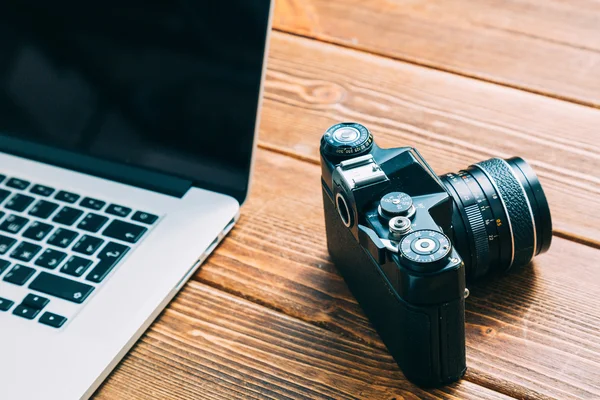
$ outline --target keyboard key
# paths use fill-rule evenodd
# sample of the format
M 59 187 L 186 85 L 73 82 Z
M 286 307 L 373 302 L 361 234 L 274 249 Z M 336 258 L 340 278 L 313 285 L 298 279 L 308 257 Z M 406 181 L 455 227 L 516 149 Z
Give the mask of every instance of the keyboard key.
M 0 259 L 0 275 L 10 266 L 10 262 L 5 260 Z
M 61 228 L 59 228 L 54 232 L 48 240 L 48 244 L 62 248 L 67 248 L 75 239 L 79 234 L 76 232 Z
M 6 176 L 5 175 L 1 175 L 0 173 L 0 183 L 6 179 Z
M 46 312 L 40 317 L 39 322 L 40 323 L 47 325 L 54 328 L 58 328 L 62 327 L 67 320 L 68 319 L 64 317 L 53 313 L 47 312 Z
M 66 258 L 66 254 L 62 252 L 56 250 L 50 249 L 46 249 L 37 259 L 35 262 L 35 265 L 50 269 L 54 269 Z
M 29 262 L 43 249 L 39 246 L 31 243 L 25 242 L 21 242 L 15 249 L 11 254 L 10 257 L 25 262 Z
M 17 241 L 17 240 L 13 238 L 0 235 L 0 255 L 3 255 L 7 253 L 10 249 Z
M 106 259 L 115 260 L 119 261 L 130 249 L 128 246 L 113 242 L 109 242 L 100 252 L 96 257 L 102 260 Z
M 32 308 L 21 304 L 22 305 L 18 305 L 13 311 L 13 314 L 30 320 L 34 319 L 39 313 L 41 311 L 38 309 Z
M 58 212 L 52 220 L 54 222 L 69 226 L 75 223 L 83 213 L 83 211 L 73 208 L 65 206 Z
M 35 273 L 35 269 L 28 267 L 20 265 L 16 265 L 4 276 L 3 280 L 10 283 L 21 286 L 25 284 Z
M 105 206 L 106 202 L 99 200 L 87 197 L 80 202 L 80 206 L 87 208 L 89 208 L 95 210 L 99 210 L 103 208 Z
M 158 218 L 158 216 L 151 214 L 139 211 L 138 211 L 132 216 L 132 220 L 144 223 L 149 225 L 154 223 Z
M 22 212 L 29 207 L 29 206 L 35 199 L 32 197 L 17 193 L 6 203 L 4 207 L 11 210 Z
M 125 218 L 126 217 L 131 213 L 132 209 L 123 206 L 112 204 L 108 206 L 108 207 L 105 211 L 106 213 L 114 215 Z
M 70 192 L 64 191 L 60 191 L 53 197 L 57 200 L 69 203 L 74 203 L 81 197 L 78 195 Z
M 129 247 L 114 242 L 110 242 L 101 250 L 97 257 L 101 260 L 91 271 L 86 278 L 89 281 L 99 283 L 106 277 L 115 266 L 125 255 L 130 249 Z
M 0 203 L 1 203 L 13 193 L 9 191 L 4 189 L 0 189 Z
M 63 273 L 77 277 L 82 276 L 89 267 L 91 266 L 92 262 L 91 260 L 82 258 L 77 256 L 72 256 L 60 270 Z
M 55 189 L 43 185 L 35 184 L 30 190 L 30 192 L 41 196 L 47 197 L 51 195 L 55 192 Z
M 6 186 L 22 190 L 25 190 L 30 184 L 30 182 L 21 179 L 15 178 L 11 178 L 6 182 Z
M 93 213 L 88 213 L 84 218 L 78 225 L 77 227 L 83 230 L 91 232 L 96 232 L 105 225 L 109 218 Z
M 10 214 L 0 225 L 0 230 L 15 234 L 19 233 L 22 229 L 29 221 L 27 218 L 22 217 Z
M 44 297 L 33 294 L 28 294 L 22 302 L 22 305 L 40 310 L 41 310 L 49 303 L 49 299 L 48 299 Z
M 88 235 L 84 235 L 73 247 L 72 251 L 88 255 L 93 255 L 99 247 L 103 244 L 104 240 Z
M 0 311 L 5 312 L 9 310 L 12 306 L 14 303 L 13 301 L 3 298 L 0 297 Z
M 29 286 L 30 289 L 43 293 L 79 304 L 83 303 L 94 289 L 94 287 L 89 285 L 78 282 L 42 271 L 31 283 Z
M 136 243 L 143 235 L 147 230 L 147 228 L 138 225 L 132 224 L 118 220 L 113 220 L 105 230 L 103 231 L 103 235 L 116 239 L 131 243 Z
M 36 217 L 43 219 L 47 218 L 58 208 L 58 204 L 54 203 L 44 200 L 40 200 L 29 210 L 29 214 Z
M 40 222 L 34 221 L 28 227 L 23 234 L 24 237 L 34 240 L 39 241 L 44 239 L 50 232 L 54 227 L 51 225 Z

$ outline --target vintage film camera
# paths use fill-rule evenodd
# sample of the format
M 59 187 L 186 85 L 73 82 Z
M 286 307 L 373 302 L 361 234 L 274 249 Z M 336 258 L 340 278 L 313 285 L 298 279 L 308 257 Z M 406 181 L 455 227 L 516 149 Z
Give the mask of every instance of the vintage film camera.
M 465 348 L 465 299 L 468 294 L 464 281 L 499 272 L 503 272 L 526 265 L 537 255 L 548 250 L 552 236 L 550 209 L 539 180 L 529 165 L 521 158 L 501 159 L 495 158 L 475 164 L 460 172 L 437 176 L 416 149 L 408 147 L 384 149 L 377 146 L 367 128 L 357 123 L 340 123 L 328 129 L 321 139 L 322 187 L 328 248 L 333 261 L 407 378 L 421 386 L 436 386 L 459 380 L 466 371 Z

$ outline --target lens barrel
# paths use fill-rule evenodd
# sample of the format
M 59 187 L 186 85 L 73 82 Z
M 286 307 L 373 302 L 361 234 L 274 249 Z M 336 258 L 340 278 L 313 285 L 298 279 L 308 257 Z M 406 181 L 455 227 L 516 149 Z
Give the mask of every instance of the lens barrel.
M 552 226 L 549 206 L 539 181 L 532 169 L 523 159 L 515 157 L 506 160 L 495 158 L 477 163 L 457 173 L 449 173 L 440 177 L 454 201 L 453 226 L 454 244 L 464 259 L 468 277 L 477 278 L 492 272 L 501 272 L 527 265 L 533 257 L 548 250 L 552 239 Z

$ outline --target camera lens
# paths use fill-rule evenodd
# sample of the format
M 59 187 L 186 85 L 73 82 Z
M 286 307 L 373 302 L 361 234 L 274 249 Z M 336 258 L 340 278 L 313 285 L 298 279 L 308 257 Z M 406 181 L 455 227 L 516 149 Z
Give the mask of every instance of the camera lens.
M 453 226 L 453 235 L 456 248 L 463 257 L 469 277 L 481 277 L 492 271 L 503 271 L 526 265 L 532 258 L 548 249 L 552 238 L 552 228 L 550 210 L 539 180 L 531 168 L 523 159 L 514 157 L 506 160 L 495 158 L 477 163 L 457 173 L 449 173 L 440 177 L 454 201 Z
M 361 124 L 353 123 L 339 123 L 329 128 L 322 137 L 321 144 L 321 148 L 326 155 L 343 159 L 355 157 L 366 153 L 371 150 L 373 143 L 373 137 L 369 130 Z

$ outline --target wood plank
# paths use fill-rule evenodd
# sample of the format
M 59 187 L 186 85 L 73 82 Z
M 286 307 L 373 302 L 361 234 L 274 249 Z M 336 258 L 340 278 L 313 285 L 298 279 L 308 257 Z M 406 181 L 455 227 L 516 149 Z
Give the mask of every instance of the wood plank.
M 550 202 L 555 230 L 560 234 L 578 238 L 600 247 L 600 213 L 591 210 L 600 210 L 600 111 L 586 107 L 483 82 L 416 66 L 281 33 L 274 33 L 272 40 L 261 140 L 262 146 L 297 155 L 318 164 L 318 148 L 320 135 L 329 126 L 340 121 L 352 120 L 364 123 L 371 129 L 380 145 L 387 147 L 414 145 L 438 173 L 458 170 L 478 161 L 495 156 L 506 157 L 518 155 L 527 159 L 538 173 Z
M 97 399 L 243 399 L 303 399 L 307 398 L 350 399 L 390 399 L 394 398 L 427 399 L 507 399 L 505 396 L 468 382 L 461 382 L 439 390 L 425 391 L 414 386 L 406 381 L 388 354 L 311 325 L 195 282 L 191 282 L 128 355 L 98 393 Z
M 333 397 L 388 398 L 392 396 L 427 397 L 414 392 L 400 374 L 330 262 L 325 248 L 317 166 L 261 149 L 252 198 L 244 208 L 241 223 L 195 278 L 202 282 L 311 323 L 307 324 L 200 284 L 192 282 L 101 389 L 98 398 L 278 398 Z M 316 44 L 275 34 L 271 67 L 261 144 L 315 162 L 314 140 L 334 120 L 364 118 L 382 129 L 388 143 L 411 139 L 434 146 L 431 155 L 441 158 L 440 165 L 462 165 L 491 155 L 485 146 L 475 147 L 467 134 L 475 125 L 496 138 L 519 137 L 544 143 L 561 140 L 556 133 L 543 132 L 553 124 L 539 120 L 539 114 L 575 123 L 574 142 L 593 155 L 596 148 L 580 128 L 591 129 L 597 117 L 576 107 L 578 120 L 552 100 L 531 101 L 526 93 L 511 98 L 518 102 L 506 111 L 492 95 L 511 90 L 469 81 L 432 71 L 423 77 L 423 69 L 341 50 L 342 59 L 329 49 L 321 51 Z M 466 380 L 448 389 L 451 393 L 434 392 L 437 397 L 495 397 L 471 382 L 495 388 L 515 397 L 542 398 L 600 397 L 599 317 L 597 250 L 556 238 L 551 252 L 535 261 L 534 269 L 493 282 L 473 286 L 467 316 L 469 369 Z M 362 84 L 389 64 L 403 66 L 391 68 L 385 78 L 376 82 L 377 90 Z M 450 146 L 443 135 L 456 129 L 466 135 L 458 146 Z M 401 78 L 408 99 L 395 97 L 399 87 L 383 88 Z M 355 67 L 339 68 L 346 62 L 366 61 L 364 70 L 354 76 Z M 562 171 L 560 152 L 555 158 L 541 160 Z M 539 104 L 543 107 L 528 115 L 520 108 Z M 594 179 L 595 159 L 585 174 Z M 454 111 L 461 100 L 467 103 L 466 111 Z M 563 226 L 582 228 L 565 217 Z M 493 115 L 506 117 L 509 121 L 495 122 Z M 412 100 L 415 93 L 423 93 L 417 103 Z M 391 76 L 397 72 L 410 73 L 405 77 Z M 560 146 L 544 145 L 546 151 Z M 450 87 L 450 95 L 439 87 Z M 503 148 L 511 148 L 512 144 L 499 144 Z M 380 89 L 383 94 L 370 97 Z
M 599 250 L 556 237 L 550 252 L 537 258 L 532 267 L 505 277 L 496 282 L 473 285 L 471 297 L 467 300 L 468 366 L 467 379 L 516 397 L 600 398 L 600 290 Z M 320 172 L 317 166 L 275 153 L 259 150 L 252 195 L 243 209 L 241 221 L 196 277 L 200 281 L 373 347 L 381 350 L 383 346 L 328 258 L 325 242 L 323 215 L 320 193 Z
M 506 1 L 490 0 L 373 0 L 367 1 L 345 0 L 277 0 L 274 25 L 277 29 L 428 66 L 435 68 L 573 101 L 596 107 L 600 107 L 600 3 L 592 0 L 510 0 Z

